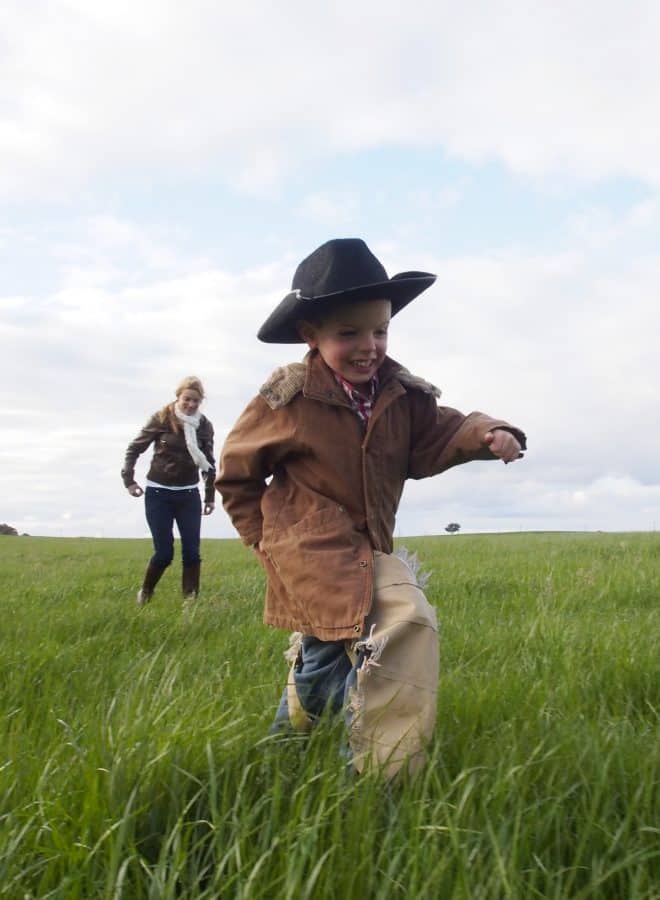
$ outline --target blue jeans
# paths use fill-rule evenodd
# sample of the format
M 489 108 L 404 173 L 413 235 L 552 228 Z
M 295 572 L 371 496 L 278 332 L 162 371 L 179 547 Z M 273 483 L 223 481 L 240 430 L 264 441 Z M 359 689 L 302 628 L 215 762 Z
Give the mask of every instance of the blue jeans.
M 154 550 L 151 562 L 155 565 L 165 568 L 172 562 L 174 553 L 174 544 L 173 527 L 175 520 L 181 537 L 183 567 L 200 563 L 201 499 L 197 488 L 176 491 L 147 486 L 145 492 L 145 508 L 146 518 L 153 538 Z
M 319 718 L 327 708 L 334 714 L 340 713 L 345 706 L 347 687 L 354 682 L 355 678 L 349 678 L 354 667 L 352 662 L 346 651 L 346 641 L 322 641 L 312 636 L 303 636 L 298 658 L 294 667 L 294 679 L 297 693 L 301 704 L 307 714 L 313 719 Z M 273 733 L 288 729 L 289 724 L 288 693 L 285 688 L 272 728 Z

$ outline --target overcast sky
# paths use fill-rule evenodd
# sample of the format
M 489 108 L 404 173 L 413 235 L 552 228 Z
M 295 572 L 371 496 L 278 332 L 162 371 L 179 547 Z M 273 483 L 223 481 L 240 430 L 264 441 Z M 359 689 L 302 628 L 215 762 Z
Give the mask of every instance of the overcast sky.
M 517 464 L 475 463 L 406 488 L 396 534 L 440 533 L 453 520 L 466 531 L 534 529 L 650 530 L 660 526 L 660 114 L 660 5 L 654 1 L 426 2 L 209 2 L 205 0 L 5 0 L 0 8 L 0 413 L 0 520 L 35 535 L 146 536 L 142 502 L 127 495 L 118 476 L 126 446 L 184 375 L 198 373 L 208 389 L 204 410 L 214 424 L 218 448 L 237 416 L 274 366 L 301 358 L 300 347 L 259 344 L 255 331 L 287 290 L 298 261 L 329 237 L 363 237 L 389 270 L 422 269 L 438 273 L 437 284 L 392 321 L 390 355 L 442 388 L 444 404 L 507 418 L 528 433 L 529 453 Z M 207 538 L 235 535 L 220 507 L 203 525 Z M 145 454 L 137 469 L 142 483 L 149 462 Z

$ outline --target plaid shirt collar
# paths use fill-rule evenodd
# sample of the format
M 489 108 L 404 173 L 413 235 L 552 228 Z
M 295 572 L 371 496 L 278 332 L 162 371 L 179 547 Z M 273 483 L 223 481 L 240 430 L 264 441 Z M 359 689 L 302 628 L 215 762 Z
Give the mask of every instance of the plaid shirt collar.
M 367 426 L 372 412 L 379 384 L 378 378 L 377 374 L 372 377 L 368 383 L 368 394 L 367 396 L 356 390 L 354 386 L 340 375 L 337 371 L 332 370 L 337 383 L 341 386 L 345 393 L 353 410 L 357 415 L 365 427 Z

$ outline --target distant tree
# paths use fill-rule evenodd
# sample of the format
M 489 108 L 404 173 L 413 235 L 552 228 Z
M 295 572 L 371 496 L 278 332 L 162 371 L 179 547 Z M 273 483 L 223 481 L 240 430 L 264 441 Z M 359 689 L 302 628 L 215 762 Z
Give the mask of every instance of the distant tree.
M 0 534 L 9 535 L 19 535 L 16 529 L 9 525 L 1 522 L 0 527 Z
M 455 522 L 451 522 L 445 527 L 445 531 L 451 534 L 456 533 L 460 530 L 460 524 Z

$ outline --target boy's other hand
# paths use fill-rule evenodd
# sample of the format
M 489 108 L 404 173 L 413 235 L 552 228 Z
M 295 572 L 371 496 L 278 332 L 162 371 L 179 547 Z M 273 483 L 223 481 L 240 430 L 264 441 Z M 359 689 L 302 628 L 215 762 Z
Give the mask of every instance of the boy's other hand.
M 516 438 L 509 432 L 502 429 L 495 429 L 486 433 L 484 437 L 484 441 L 492 454 L 507 463 L 511 462 L 523 457 L 520 444 Z

